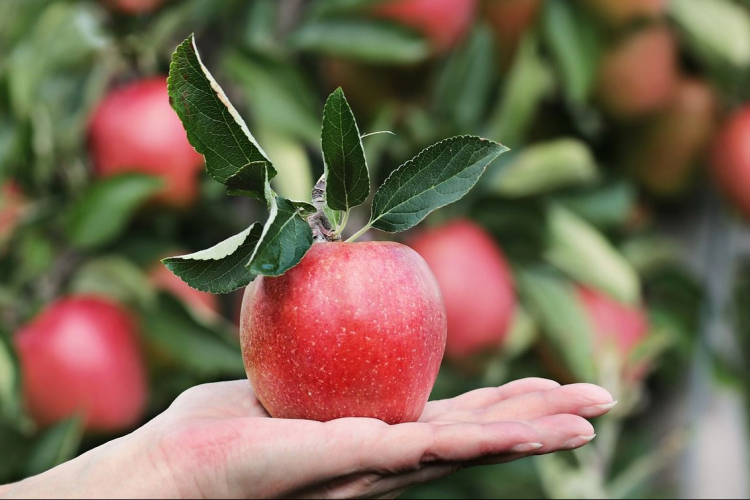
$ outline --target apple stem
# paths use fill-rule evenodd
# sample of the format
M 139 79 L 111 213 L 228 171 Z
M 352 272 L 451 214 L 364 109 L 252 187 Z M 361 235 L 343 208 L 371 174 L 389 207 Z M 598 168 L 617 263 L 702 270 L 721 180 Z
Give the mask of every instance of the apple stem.
M 339 233 L 333 230 L 331 221 L 326 215 L 324 211 L 325 203 L 325 173 L 315 185 L 312 192 L 312 203 L 315 207 L 317 212 L 306 219 L 312 228 L 314 240 L 320 242 L 329 242 L 341 239 Z
M 342 233 L 348 222 L 349 216 L 349 210 L 348 210 L 343 213 L 342 219 L 339 224 L 336 228 L 331 235 L 332 239 L 338 236 Z
M 344 242 L 350 243 L 355 241 L 365 233 L 371 228 L 371 224 L 369 223 L 366 225 L 358 231 L 348 239 Z

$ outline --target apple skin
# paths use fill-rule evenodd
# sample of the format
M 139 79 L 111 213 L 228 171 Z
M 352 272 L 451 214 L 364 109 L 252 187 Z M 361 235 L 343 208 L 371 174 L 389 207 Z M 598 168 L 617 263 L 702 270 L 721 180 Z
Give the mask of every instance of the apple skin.
M 203 319 L 210 320 L 217 318 L 220 311 L 219 296 L 198 290 L 191 287 L 176 275 L 167 269 L 163 263 L 157 262 L 150 269 L 148 273 L 149 280 L 157 289 L 169 292 L 180 300 L 193 312 Z M 169 255 L 182 255 L 188 252 L 175 251 Z
M 6 181 L 0 188 L 0 240 L 4 239 L 10 236 L 16 228 L 26 206 L 26 200 L 19 186 L 14 181 Z
M 484 0 L 484 15 L 492 29 L 493 34 L 499 46 L 501 67 L 506 69 L 510 62 L 524 33 L 532 26 L 538 17 L 542 4 L 541 0 Z
M 600 64 L 596 92 L 597 101 L 607 113 L 618 119 L 629 119 L 642 117 L 664 109 L 669 105 L 678 82 L 677 45 L 673 33 L 666 26 L 654 26 L 639 31 L 618 42 L 606 52 Z
M 46 426 L 80 413 L 85 416 L 85 427 L 87 431 L 110 432 L 125 430 L 137 424 L 144 414 L 147 398 L 146 376 L 138 341 L 138 330 L 132 316 L 120 306 L 102 297 L 80 295 L 58 300 L 47 307 L 30 323 L 20 329 L 14 339 L 22 367 L 25 400 L 29 413 L 39 425 Z
M 586 0 L 587 6 L 599 16 L 603 20 L 612 27 L 621 27 L 626 26 L 640 19 L 653 19 L 661 17 L 665 14 L 668 0 Z
M 104 4 L 114 9 L 124 13 L 133 15 L 147 13 L 155 10 L 163 4 L 167 0 L 102 0 Z
M 204 164 L 203 157 L 195 151 L 188 141 L 186 133 L 179 118 L 170 106 L 165 77 L 161 76 L 134 82 L 110 92 L 98 106 L 93 115 L 89 130 L 89 147 L 96 173 L 101 178 L 129 172 L 148 174 L 162 178 L 166 186 L 156 200 L 171 207 L 186 207 L 192 204 L 198 195 L 198 176 Z
M 410 248 L 394 242 L 360 242 L 356 243 L 315 243 L 299 264 L 279 277 L 259 277 L 246 290 L 241 318 L 240 335 L 246 371 L 260 401 L 272 417 L 326 421 L 346 417 L 366 417 L 379 419 L 389 424 L 415 421 L 420 417 L 436 378 L 444 352 L 446 337 L 446 313 L 438 284 L 424 260 Z
M 437 278 L 445 301 L 448 323 L 448 336 L 446 348 L 446 359 L 458 362 L 485 351 L 496 351 L 501 348 L 509 330 L 516 305 L 516 298 L 511 270 L 503 254 L 493 239 L 484 229 L 467 219 L 457 219 L 449 223 L 418 235 L 408 244 L 423 257 Z
M 712 154 L 710 164 L 712 174 L 722 191 L 743 215 L 746 219 L 750 219 L 750 105 L 746 105 L 733 113 L 722 127 L 715 142 L 712 147 Z
M 477 0 L 388 0 L 375 5 L 371 12 L 373 16 L 391 20 L 421 32 L 429 39 L 435 54 L 442 54 L 457 46 L 467 34 L 472 24 L 478 4 Z
M 711 87 L 706 82 L 693 78 L 685 78 L 679 82 L 673 100 L 665 111 L 657 114 L 627 140 L 622 156 L 628 170 L 635 173 L 641 184 L 653 195 L 663 198 L 673 198 L 684 193 L 690 185 L 695 176 L 695 167 L 709 147 L 716 130 L 719 105 L 717 97 Z

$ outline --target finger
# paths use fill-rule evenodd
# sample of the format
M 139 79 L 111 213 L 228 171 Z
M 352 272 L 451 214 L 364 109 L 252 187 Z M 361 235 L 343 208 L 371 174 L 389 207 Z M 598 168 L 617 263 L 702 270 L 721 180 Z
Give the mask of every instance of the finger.
M 594 427 L 584 418 L 576 415 L 553 415 L 536 419 L 528 423 L 538 432 L 543 447 L 523 453 L 500 454 L 496 456 L 487 457 L 463 466 L 491 465 L 510 462 L 533 455 L 541 455 L 561 451 L 577 449 L 591 442 L 595 437 Z
M 427 404 L 420 421 L 428 422 L 446 413 L 471 410 L 488 406 L 506 399 L 512 398 L 525 393 L 548 390 L 560 387 L 559 383 L 551 380 L 540 378 L 526 378 L 511 382 L 499 387 L 492 387 L 475 390 L 451 399 L 431 402 Z
M 540 435 L 531 425 L 521 422 L 503 422 L 501 423 L 473 424 L 464 423 L 438 426 L 418 423 L 393 426 L 378 439 L 378 452 L 367 452 L 365 464 L 368 469 L 387 474 L 402 474 L 418 470 L 426 465 L 470 462 L 504 453 L 512 453 L 521 450 L 540 448 Z
M 573 384 L 548 390 L 521 394 L 485 407 L 466 411 L 447 412 L 438 418 L 442 420 L 470 422 L 514 421 L 519 420 L 527 421 L 550 415 L 561 414 L 573 414 L 588 418 L 593 418 L 604 414 L 610 410 L 615 404 L 610 393 L 601 387 L 590 384 Z
M 560 414 L 538 418 L 528 423 L 540 434 L 543 447 L 533 453 L 538 454 L 545 454 L 560 451 L 576 449 L 585 445 L 592 441 L 595 436 L 595 430 L 591 423 L 584 418 L 577 415 L 567 414 Z
M 269 415 L 259 402 L 251 385 L 247 379 L 240 380 L 211 383 L 194 386 L 183 392 L 171 405 L 172 410 L 183 412 L 191 412 L 208 417 L 268 417 Z

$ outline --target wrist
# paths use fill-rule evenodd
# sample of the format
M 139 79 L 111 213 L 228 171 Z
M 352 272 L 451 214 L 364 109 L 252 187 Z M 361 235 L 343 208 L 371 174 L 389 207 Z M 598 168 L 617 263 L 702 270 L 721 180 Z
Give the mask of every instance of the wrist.
M 134 498 L 156 498 L 173 496 L 168 488 L 173 483 L 166 481 L 166 474 L 150 460 L 149 439 L 141 430 L 109 442 L 78 457 L 41 474 L 10 485 L 0 486 L 0 498 L 109 498 L 113 497 Z

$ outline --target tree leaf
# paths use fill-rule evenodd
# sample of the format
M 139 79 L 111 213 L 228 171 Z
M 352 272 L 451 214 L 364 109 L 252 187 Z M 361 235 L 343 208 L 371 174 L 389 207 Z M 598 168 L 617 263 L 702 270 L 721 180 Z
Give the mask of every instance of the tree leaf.
M 601 183 L 596 183 L 593 187 L 570 193 L 565 193 L 554 196 L 556 200 L 594 225 L 602 227 L 614 227 L 625 223 L 631 215 L 636 199 L 636 191 L 632 183 L 623 179 Z
M 431 51 L 428 41 L 417 32 L 387 21 L 352 18 L 332 18 L 312 20 L 301 26 L 291 37 L 289 41 L 292 47 L 304 51 L 313 52 L 325 55 L 349 58 L 365 62 L 385 64 L 412 64 L 420 62 L 428 58 Z
M 18 357 L 6 333 L 0 329 L 0 417 L 17 427 L 24 423 L 25 419 L 23 410 L 22 397 L 21 370 Z
M 498 169 L 496 173 L 486 184 L 492 192 L 508 197 L 519 197 L 539 194 L 574 185 L 589 184 L 599 177 L 594 157 L 587 144 L 575 138 L 561 138 L 528 147 L 515 154 L 502 169 Z
M 181 119 L 190 142 L 198 152 L 205 156 L 207 171 L 213 178 L 222 183 L 242 172 L 249 165 L 258 162 L 265 162 L 267 166 L 267 174 L 269 181 L 276 173 L 267 156 L 251 134 L 246 125 L 221 88 L 203 64 L 198 53 L 193 34 L 175 49 L 173 56 L 168 81 L 168 89 L 171 104 Z M 261 200 L 264 198 L 264 186 L 265 176 L 242 175 L 242 186 L 235 185 L 235 189 L 241 187 L 243 192 Z
M 176 298 L 165 292 L 158 295 L 158 306 L 143 312 L 145 327 L 142 332 L 147 341 L 159 352 L 176 363 L 197 375 L 212 376 L 226 375 L 231 376 L 239 376 L 245 372 L 239 346 L 230 344 L 221 338 L 219 334 L 207 326 L 197 321 L 186 307 Z
M 750 64 L 750 14 L 741 6 L 726 0 L 672 0 L 669 4 L 669 12 L 671 16 L 682 30 L 692 50 L 709 65 L 728 65 L 741 68 L 747 68 Z
M 542 326 L 546 337 L 554 348 L 555 352 L 562 357 L 566 365 L 580 381 L 597 382 L 597 371 L 594 361 L 593 331 L 585 312 L 578 300 L 573 286 L 549 270 L 541 268 L 522 269 L 516 275 L 520 291 L 524 299 L 523 301 Z
M 363 203 L 369 195 L 370 187 L 368 170 L 359 130 L 353 113 L 345 97 L 343 90 L 339 87 L 327 99 L 324 109 L 321 139 L 323 157 L 325 164 L 326 186 L 326 205 L 334 210 L 346 211 Z
M 562 77 L 563 86 L 569 100 L 573 102 L 581 103 L 586 101 L 595 81 L 602 42 L 598 39 L 597 24 L 580 4 L 563 0 L 552 0 L 544 4 L 543 13 L 543 27 L 547 44 L 556 60 Z
M 121 303 L 135 304 L 146 306 L 152 304 L 155 299 L 155 290 L 145 273 L 129 259 L 118 255 L 105 255 L 87 262 L 74 274 L 69 288 L 71 292 L 81 294 L 94 294 L 108 296 Z
M 191 254 L 167 258 L 162 260 L 168 269 L 192 287 L 202 291 L 213 293 L 227 293 L 246 286 L 254 280 L 255 274 L 245 267 L 250 259 L 263 231 L 261 223 L 255 223 L 244 231 L 208 249 Z
M 549 246 L 545 254 L 545 259 L 581 283 L 588 284 L 605 292 L 617 299 L 628 304 L 636 304 L 640 299 L 640 280 L 634 269 L 617 249 L 597 230 L 583 219 L 559 205 L 552 205 L 548 214 Z
M 138 174 L 125 174 L 106 179 L 91 185 L 76 203 L 72 206 L 67 214 L 66 228 L 69 241 L 76 247 L 89 249 L 103 246 L 118 237 L 126 227 L 131 218 L 144 201 L 149 198 L 161 188 L 162 182 L 159 178 Z
M 488 121 L 488 127 L 487 136 L 514 147 L 522 143 L 542 101 L 552 93 L 555 87 L 555 79 L 552 71 L 548 64 L 539 54 L 539 47 L 538 36 L 533 32 L 525 35 L 520 44 L 512 66 L 507 77 L 499 100 Z
M 456 201 L 462 197 L 473 187 L 488 165 L 501 154 L 509 150 L 505 146 L 488 140 L 472 136 L 460 136 L 444 140 L 425 149 L 414 158 L 397 168 L 386 180 L 374 196 L 370 226 L 388 232 L 396 232 L 406 230 L 415 225 L 436 209 Z
M 449 119 L 461 130 L 476 130 L 481 119 L 485 115 L 491 100 L 496 95 L 497 83 L 496 79 L 497 71 L 496 64 L 497 56 L 491 30 L 484 24 L 480 24 L 473 32 L 468 41 L 460 46 L 457 51 L 453 52 L 438 75 L 435 88 L 436 112 Z
M 233 196 L 249 196 L 260 200 L 264 200 L 266 196 L 259 196 L 257 189 L 258 184 L 262 186 L 265 181 L 266 176 L 266 172 L 273 168 L 267 161 L 256 161 L 244 166 L 224 182 L 227 188 L 227 194 Z
M 76 455 L 83 436 L 83 423 L 81 417 L 73 417 L 57 424 L 47 430 L 35 444 L 32 450 L 25 469 L 25 476 L 31 476 L 36 475 L 46 471 L 71 459 Z
M 312 229 L 303 216 L 314 214 L 316 210 L 311 204 L 291 201 L 275 194 L 268 188 L 269 209 L 270 215 L 265 224 L 259 241 L 247 265 L 249 270 L 256 275 L 273 276 L 278 276 L 298 264 L 313 242 Z

